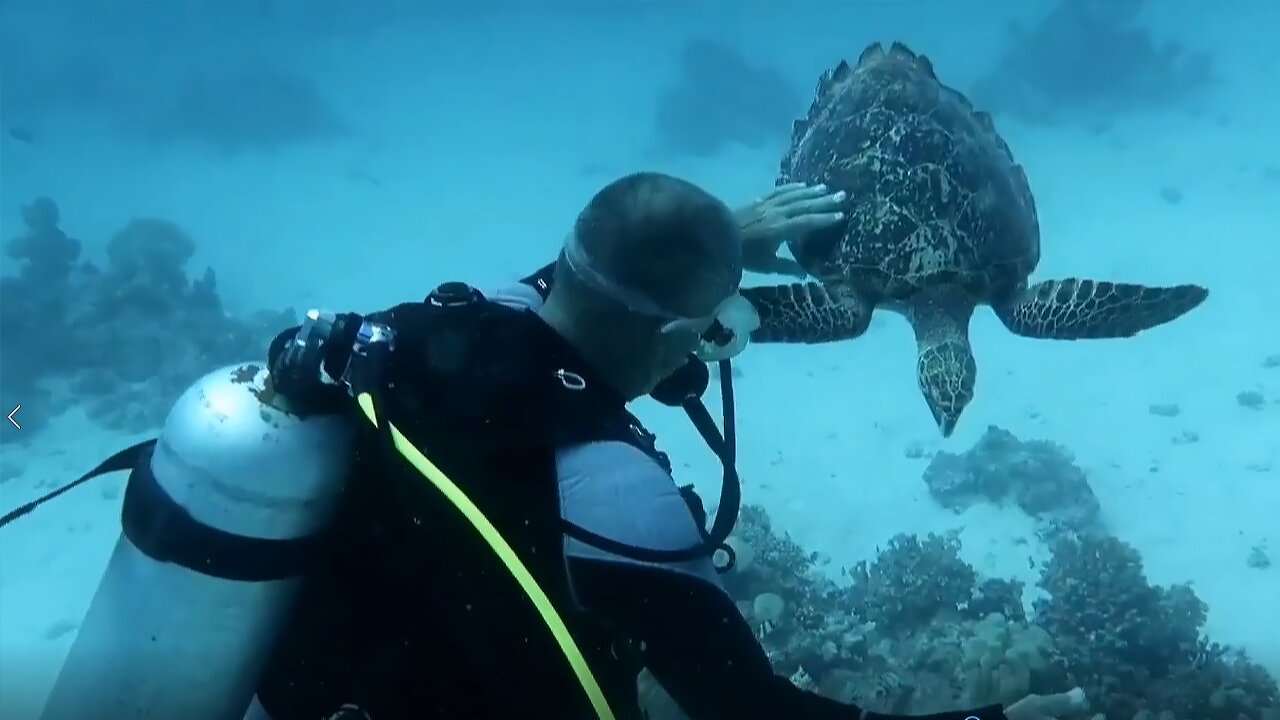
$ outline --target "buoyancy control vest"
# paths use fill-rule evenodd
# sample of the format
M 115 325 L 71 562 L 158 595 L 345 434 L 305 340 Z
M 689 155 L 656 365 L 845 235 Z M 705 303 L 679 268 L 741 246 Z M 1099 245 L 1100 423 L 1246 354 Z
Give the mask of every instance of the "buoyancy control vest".
M 327 569 L 315 574 L 259 692 L 263 706 L 278 720 L 292 720 L 348 702 L 367 708 L 373 718 L 507 716 L 517 712 L 598 718 L 534 607 L 448 499 L 424 483 L 392 455 L 379 451 L 379 433 L 366 423 Z M 465 285 L 449 284 L 421 303 L 406 304 L 366 318 L 393 328 L 397 339 L 378 409 L 456 483 L 520 557 L 565 620 L 617 717 L 627 717 L 635 706 L 635 664 L 614 646 L 611 634 L 574 606 L 563 552 L 564 537 L 577 531 L 562 519 L 555 462 L 556 450 L 590 442 L 621 441 L 639 448 L 670 472 L 670 463 L 620 396 L 594 374 L 576 351 L 532 313 L 491 303 Z M 687 487 L 682 492 L 702 527 L 706 517 L 698 497 Z

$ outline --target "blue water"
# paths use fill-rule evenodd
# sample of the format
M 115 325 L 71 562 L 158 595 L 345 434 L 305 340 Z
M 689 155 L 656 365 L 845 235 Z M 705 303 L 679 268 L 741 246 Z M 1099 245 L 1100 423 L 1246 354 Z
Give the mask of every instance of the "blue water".
M 0 7 L 0 238 L 9 244 L 0 263 L 0 401 L 22 426 L 0 426 L 0 509 L 7 511 L 78 475 L 117 448 L 153 432 L 179 390 L 226 353 L 250 352 L 286 324 L 285 308 L 375 309 L 418 298 L 445 279 L 497 288 L 552 259 L 579 209 L 604 183 L 636 170 L 658 170 L 695 181 L 738 207 L 772 188 L 791 125 L 808 107 L 819 75 L 873 42 L 901 41 L 930 58 L 940 78 L 989 110 L 1035 189 L 1044 241 L 1037 276 L 1208 286 L 1210 301 L 1175 323 L 1128 340 L 1064 344 L 1014 338 L 983 308 L 972 323 L 980 373 L 977 397 L 952 438 L 940 439 L 915 385 L 913 338 L 902 318 L 885 314 L 857 341 L 821 346 L 756 346 L 739 359 L 740 464 L 746 502 L 760 507 L 836 580 L 899 533 L 958 532 L 964 559 L 982 576 L 1021 579 L 1031 608 L 1050 548 L 1017 504 L 980 503 L 956 513 L 935 502 L 921 477 L 936 452 L 965 453 L 991 425 L 1066 448 L 1089 480 L 1107 531 L 1139 551 L 1152 585 L 1190 582 L 1208 608 L 1205 637 L 1242 648 L 1274 675 L 1280 667 L 1280 521 L 1280 333 L 1274 293 L 1280 259 L 1280 58 L 1274 42 L 1280 3 L 1174 0 L 1086 3 L 913 0 L 909 2 L 476 2 L 73 2 L 12 0 Z M 19 720 L 38 707 L 75 635 L 118 531 L 121 477 L 78 490 L 0 531 L 0 714 Z M 157 292 L 181 268 L 194 283 L 213 268 L 221 310 L 180 322 L 165 302 L 113 312 L 79 262 L 112 269 L 142 256 L 119 232 L 137 218 L 173 223 L 161 245 L 148 245 L 132 285 Z M 72 280 L 37 283 L 23 212 L 43 197 L 57 205 L 60 230 L 80 245 Z M 719 477 L 715 462 L 679 414 L 642 403 L 640 412 L 676 460 L 678 478 L 714 498 Z M 34 253 L 59 268 L 54 243 Z

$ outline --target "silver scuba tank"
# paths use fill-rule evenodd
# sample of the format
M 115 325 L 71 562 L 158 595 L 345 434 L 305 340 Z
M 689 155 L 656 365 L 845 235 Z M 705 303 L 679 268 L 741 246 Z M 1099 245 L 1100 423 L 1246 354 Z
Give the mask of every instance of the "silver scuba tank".
M 218 369 L 197 381 L 175 403 L 148 460 L 135 468 L 126 487 L 121 535 L 40 720 L 136 720 L 140 718 L 199 720 L 240 720 L 246 713 L 278 632 L 294 604 L 306 559 L 318 534 L 328 526 L 352 462 L 350 421 L 337 414 L 298 414 L 276 390 L 265 365 L 243 364 Z M 320 366 L 333 324 L 333 315 L 312 311 L 276 367 L 332 383 Z

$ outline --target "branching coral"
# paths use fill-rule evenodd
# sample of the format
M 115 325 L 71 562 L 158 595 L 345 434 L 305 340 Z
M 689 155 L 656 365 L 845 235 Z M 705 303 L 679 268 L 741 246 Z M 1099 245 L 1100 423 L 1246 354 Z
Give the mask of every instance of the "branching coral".
M 1050 597 L 1035 604 L 1037 620 L 1051 633 L 1071 677 L 1096 699 L 1095 706 L 1111 717 L 1132 717 L 1139 712 L 1171 712 L 1178 718 L 1208 718 L 1212 720 L 1236 720 L 1240 717 L 1256 718 L 1261 710 L 1278 703 L 1275 683 L 1251 663 L 1200 637 L 1208 608 L 1188 586 L 1152 587 L 1146 579 L 1138 552 L 1117 538 L 1107 536 L 1059 537 L 1039 583 Z
M 880 628 L 891 631 L 917 627 L 928 623 L 942 613 L 955 613 L 967 606 L 974 593 L 977 573 L 959 557 L 960 544 L 956 538 L 931 534 L 922 542 L 917 536 L 901 534 L 891 539 L 870 565 L 863 561 L 854 570 L 854 594 L 860 599 L 863 616 Z
M 1093 709 L 1120 720 L 1280 720 L 1274 679 L 1239 654 L 1207 643 L 1199 637 L 1205 607 L 1185 585 L 1163 590 L 1146 585 L 1136 553 L 1113 538 L 1062 539 L 1041 583 L 1054 595 L 1041 604 L 1034 623 L 1026 621 L 1017 582 L 981 578 L 960 559 L 954 538 L 896 536 L 873 562 L 854 571 L 850 587 L 839 587 L 816 569 L 814 558 L 784 535 L 775 534 L 763 509 L 746 505 L 734 542 L 741 558 L 748 547 L 750 560 L 726 576 L 726 587 L 746 617 L 765 616 L 777 623 L 761 631 L 762 642 L 777 672 L 835 699 L 887 714 L 926 714 L 997 702 L 1008 703 L 1030 693 L 1059 692 L 1079 682 L 1087 684 Z M 643 696 L 652 702 L 650 720 L 683 720 L 677 709 L 646 677 Z M 932 585 L 925 573 L 941 576 Z M 907 588 L 918 595 L 904 598 Z
M 1138 552 L 1115 537 L 1097 536 L 1080 539 L 1065 537 L 1055 542 L 1052 558 L 1043 571 L 1040 585 L 1051 597 L 1036 603 L 1036 616 L 1058 640 L 1060 651 L 1083 683 L 1108 693 L 1135 687 L 1145 675 L 1167 673 L 1171 667 L 1192 658 L 1198 649 L 1199 629 L 1204 620 L 1204 606 L 1197 606 L 1173 623 L 1162 601 L 1162 591 L 1147 584 Z
M 828 621 L 822 609 L 830 605 L 829 596 L 837 591 L 835 584 L 821 576 L 814 568 L 814 557 L 807 553 L 788 536 L 775 534 L 764 509 L 747 505 L 742 509 L 736 533 L 728 541 L 737 549 L 738 565 L 723 580 L 735 595 L 751 603 L 760 593 L 772 592 L 782 596 L 793 610 L 787 619 L 798 628 L 813 630 L 824 628 Z
M 6 244 L 6 254 L 23 264 L 23 270 L 27 277 L 38 282 L 59 284 L 68 281 L 81 252 L 81 242 L 69 237 L 60 229 L 61 217 L 57 205 L 48 197 L 41 197 L 21 209 L 26 231 Z
M 250 319 L 229 316 L 223 310 L 211 268 L 195 283 L 188 279 L 186 265 L 196 249 L 190 238 L 174 224 L 160 219 L 135 219 L 113 236 L 106 248 L 108 263 L 104 269 L 79 260 L 80 244 L 60 230 L 61 213 L 53 201 L 43 197 L 23 209 L 26 232 L 6 244 L 8 256 L 18 261 L 16 273 L 0 280 L 0 330 L 6 338 L 0 353 L 0 379 L 6 392 L 30 407 L 21 439 L 30 439 L 46 417 L 74 404 L 82 407 L 90 417 L 109 428 L 133 431 L 152 429 L 161 423 L 170 405 L 190 380 L 219 365 L 262 356 L 271 334 L 293 323 L 292 313 L 273 313 Z
M 106 247 L 108 262 L 107 272 L 111 275 L 113 283 L 132 290 L 147 285 L 150 293 L 158 300 L 167 300 L 180 297 L 187 290 L 188 280 L 185 267 L 195 251 L 195 244 L 181 229 L 171 222 L 159 219 L 144 218 L 132 220 L 111 238 Z
M 960 559 L 955 537 L 901 535 L 891 539 L 874 560 L 847 571 L 852 583 L 841 587 L 817 570 L 815 559 L 787 537 L 775 534 L 763 509 L 747 505 L 732 543 L 740 555 L 751 558 L 725 577 L 725 584 L 746 618 L 752 621 L 779 674 L 811 678 L 821 693 L 886 712 L 928 712 L 957 707 L 969 696 L 1032 684 L 1038 671 L 1016 669 L 1045 654 L 1038 644 L 1045 636 L 1024 623 L 1018 582 L 978 578 L 975 571 Z

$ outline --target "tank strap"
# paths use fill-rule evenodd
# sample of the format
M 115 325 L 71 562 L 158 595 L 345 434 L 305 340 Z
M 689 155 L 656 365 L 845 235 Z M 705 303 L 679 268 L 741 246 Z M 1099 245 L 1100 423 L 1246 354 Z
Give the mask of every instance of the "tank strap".
M 317 551 L 323 536 L 288 539 L 255 538 L 239 535 L 208 526 L 197 520 L 162 488 L 155 477 L 150 462 L 155 446 L 154 440 L 141 449 L 126 486 L 122 512 L 122 532 L 142 553 L 160 562 L 172 563 L 206 576 L 242 582 L 265 582 L 297 577 L 304 573 L 319 555 Z
M 126 486 L 122 512 L 122 532 L 141 552 L 158 561 L 173 563 L 207 576 L 246 582 L 263 582 L 295 577 L 301 574 L 317 556 L 316 549 L 324 538 L 276 539 L 245 537 L 206 526 L 195 519 L 163 490 L 152 473 L 150 462 L 157 440 L 153 438 L 120 450 L 74 481 L 21 506 L 0 517 L 0 528 L 28 514 L 45 503 L 95 478 L 116 472 L 132 470 Z
M 157 441 L 153 438 L 121 450 L 104 460 L 96 467 L 75 480 L 19 507 L 0 517 L 0 528 L 30 513 L 42 505 L 99 476 L 132 469 L 137 466 L 139 459 L 150 452 Z

